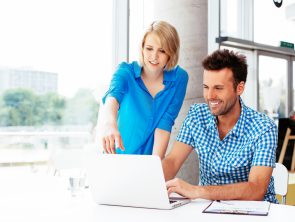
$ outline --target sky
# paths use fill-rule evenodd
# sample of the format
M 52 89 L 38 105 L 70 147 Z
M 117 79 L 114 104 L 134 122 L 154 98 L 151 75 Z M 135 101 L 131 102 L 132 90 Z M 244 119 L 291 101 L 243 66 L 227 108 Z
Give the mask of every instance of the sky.
M 111 74 L 111 44 L 112 18 L 111 14 L 112 6 L 112 1 L 90 0 L 0 0 L 0 67 L 19 68 L 23 67 L 43 71 L 58 73 L 58 89 L 59 93 L 65 96 L 73 96 L 78 88 L 89 88 L 94 90 L 98 90 L 109 81 Z

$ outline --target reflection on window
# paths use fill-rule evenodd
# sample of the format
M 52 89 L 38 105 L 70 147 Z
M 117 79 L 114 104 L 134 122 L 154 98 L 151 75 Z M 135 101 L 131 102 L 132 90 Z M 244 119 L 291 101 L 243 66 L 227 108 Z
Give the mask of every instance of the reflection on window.
M 49 0 L 45 1 L 31 0 L 0 1 L 0 28 L 1 32 L 0 49 L 0 165 L 10 165 L 29 162 L 46 162 L 54 149 L 77 149 L 92 141 L 92 133 L 97 120 L 99 90 L 108 82 L 111 75 L 112 29 L 112 1 L 106 1 L 102 5 L 100 1 L 86 0 L 69 1 L 65 0 Z
M 271 57 L 263 56 L 259 56 L 259 110 L 267 114 L 274 119 L 283 118 L 281 117 L 286 117 L 287 107 L 287 61 L 283 59 Z

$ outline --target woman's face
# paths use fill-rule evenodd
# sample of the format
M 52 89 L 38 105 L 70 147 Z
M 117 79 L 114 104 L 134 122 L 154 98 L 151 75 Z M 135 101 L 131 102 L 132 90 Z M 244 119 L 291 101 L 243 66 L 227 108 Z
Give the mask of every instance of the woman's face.
M 151 72 L 157 72 L 161 71 L 162 72 L 166 65 L 169 59 L 169 57 L 166 53 L 162 47 L 161 42 L 159 38 L 156 34 L 152 33 L 151 33 L 146 36 L 146 37 L 143 49 L 142 50 L 143 55 L 144 65 L 146 69 Z

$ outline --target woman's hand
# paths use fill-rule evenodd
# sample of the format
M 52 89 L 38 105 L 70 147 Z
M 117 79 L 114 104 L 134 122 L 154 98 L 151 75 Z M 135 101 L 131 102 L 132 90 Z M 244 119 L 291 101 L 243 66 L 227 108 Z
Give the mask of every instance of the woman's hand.
M 125 149 L 123 143 L 117 124 L 117 117 L 118 113 L 119 105 L 116 99 L 112 97 L 108 97 L 110 98 L 107 98 L 105 104 L 100 108 L 102 109 L 99 116 L 99 136 L 101 143 L 102 148 L 103 146 L 104 153 L 115 154 L 116 152 L 116 148 L 120 148 L 123 152 Z
M 103 147 L 105 153 L 111 154 L 115 154 L 116 152 L 116 148 L 120 148 L 123 152 L 125 150 L 121 136 L 117 126 L 115 123 L 107 123 L 102 127 L 105 129 L 103 133 L 102 139 L 102 143 Z

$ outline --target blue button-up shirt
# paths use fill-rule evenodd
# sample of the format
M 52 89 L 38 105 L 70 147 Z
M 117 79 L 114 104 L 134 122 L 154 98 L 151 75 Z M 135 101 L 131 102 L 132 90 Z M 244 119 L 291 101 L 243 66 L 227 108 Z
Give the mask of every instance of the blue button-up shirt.
M 271 119 L 262 113 L 259 113 L 244 105 L 240 98 L 241 108 L 241 114 L 237 122 L 231 131 L 227 134 L 223 140 L 220 140 L 217 125 L 217 119 L 211 113 L 207 104 L 196 104 L 192 105 L 186 118 L 178 135 L 177 140 L 193 147 L 198 155 L 199 159 L 200 175 L 200 185 L 219 185 L 243 182 L 248 181 L 249 172 L 252 166 L 260 166 L 275 167 L 275 153 L 277 145 L 277 127 Z M 264 199 L 271 202 L 278 203 L 275 195 L 273 178 L 271 177 L 267 192 Z
M 172 70 L 164 71 L 163 83 L 165 87 L 162 91 L 158 92 L 155 97 L 152 97 L 141 78 L 142 67 L 136 62 L 134 62 L 129 64 L 125 63 L 120 64 L 111 81 L 110 87 L 103 98 L 103 104 L 107 97 L 114 97 L 120 105 L 117 122 L 118 126 L 123 142 L 125 148 L 125 152 L 117 148 L 117 153 L 134 154 L 152 154 L 152 152 L 154 141 L 154 131 L 157 128 L 170 132 L 182 105 L 185 96 L 188 79 L 188 75 L 187 72 L 178 66 Z

